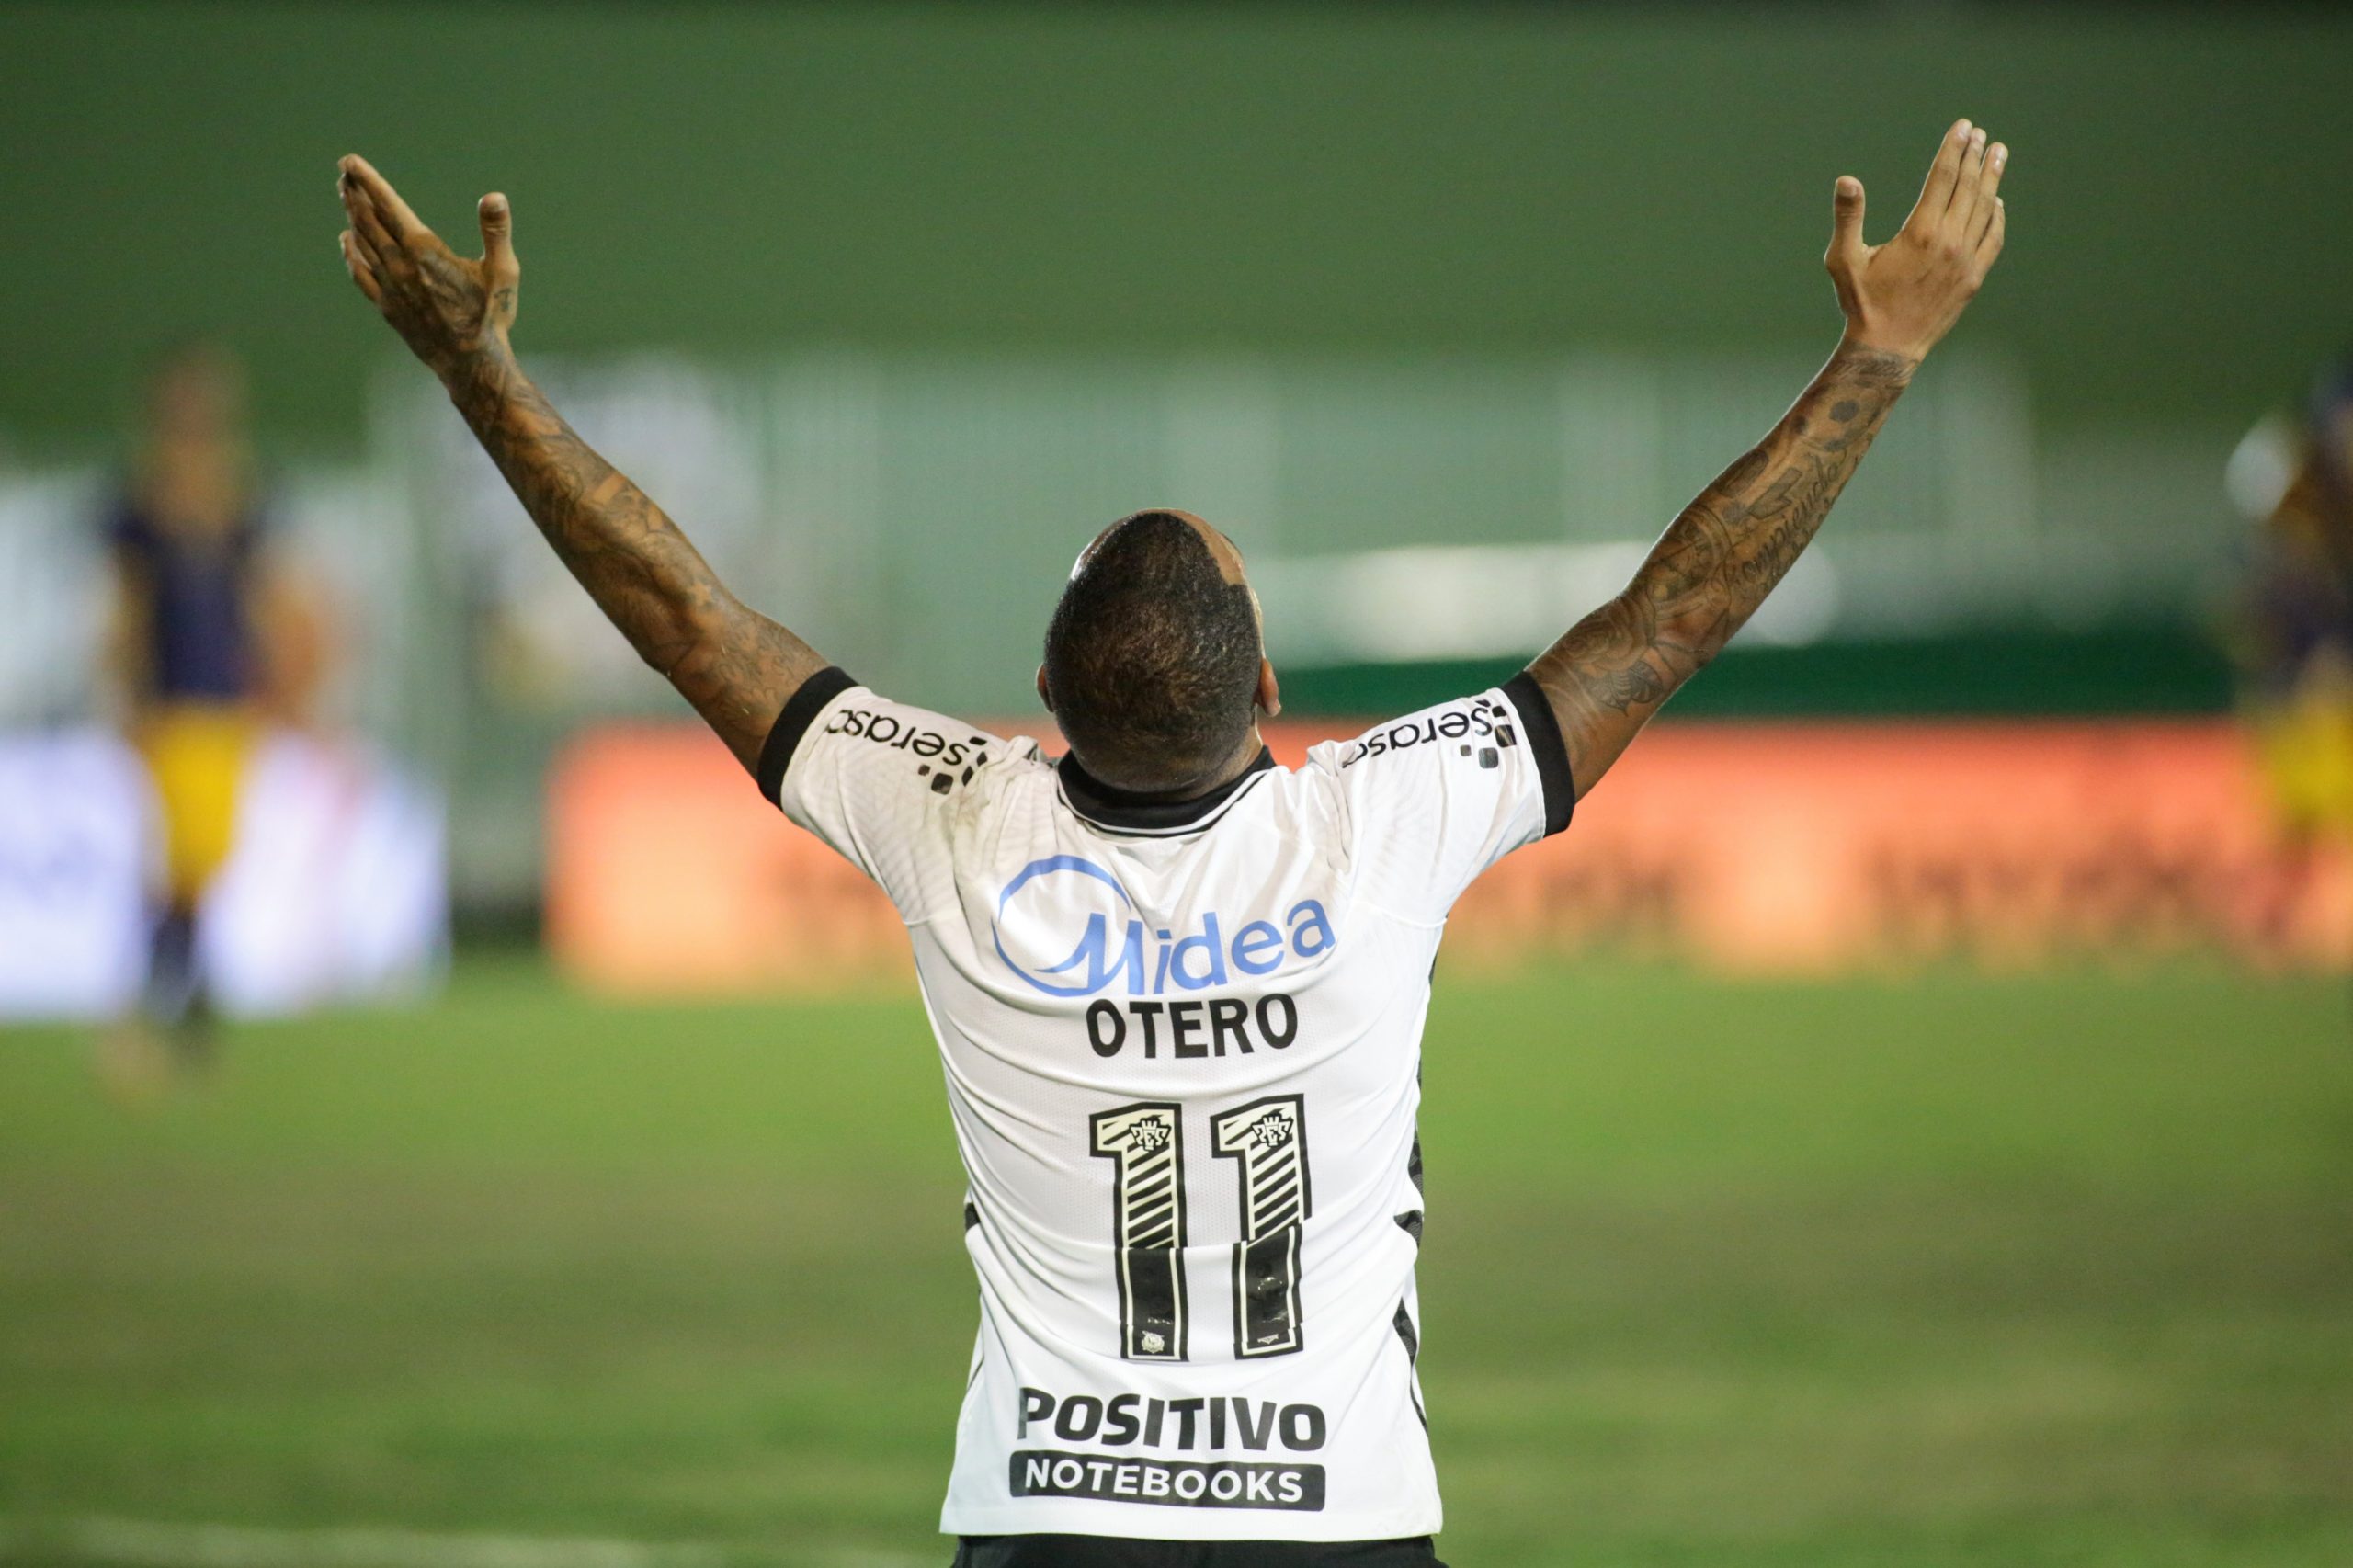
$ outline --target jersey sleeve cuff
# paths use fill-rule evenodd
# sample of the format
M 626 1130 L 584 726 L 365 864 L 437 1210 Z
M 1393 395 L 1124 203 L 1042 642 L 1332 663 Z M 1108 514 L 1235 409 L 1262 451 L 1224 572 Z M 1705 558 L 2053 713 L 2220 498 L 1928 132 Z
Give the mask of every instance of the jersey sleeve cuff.
M 756 775 L 760 792 L 771 802 L 780 806 L 783 781 L 792 757 L 807 730 L 828 703 L 858 683 L 840 668 L 829 666 L 808 676 L 787 702 L 762 746 Z
M 1561 832 L 1569 824 L 1576 795 L 1563 737 L 1549 699 L 1530 673 L 1524 670 L 1501 687 L 1518 717 L 1521 732 L 1538 769 L 1543 794 L 1546 837 Z

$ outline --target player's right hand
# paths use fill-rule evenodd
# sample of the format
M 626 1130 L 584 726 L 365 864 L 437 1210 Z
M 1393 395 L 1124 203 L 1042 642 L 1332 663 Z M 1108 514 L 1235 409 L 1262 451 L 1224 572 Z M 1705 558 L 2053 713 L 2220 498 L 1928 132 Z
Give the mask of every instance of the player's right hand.
M 400 196 L 365 159 L 352 153 L 339 160 L 338 188 L 350 225 L 340 236 L 341 252 L 354 281 L 421 359 L 445 380 L 484 352 L 506 353 L 508 332 L 516 317 L 520 267 L 511 245 L 511 212 L 505 196 L 494 193 L 483 198 L 477 209 L 484 253 L 475 261 L 459 256 L 415 216 Z
M 1952 327 L 2002 251 L 2006 209 L 1997 193 L 2009 150 L 1965 119 L 1956 122 L 1944 138 L 1917 202 L 1898 234 L 1882 246 L 1863 242 L 1864 192 L 1860 181 L 1843 176 L 1836 183 L 1834 199 L 1834 234 L 1824 259 L 1847 323 L 1847 342 L 1918 360 Z

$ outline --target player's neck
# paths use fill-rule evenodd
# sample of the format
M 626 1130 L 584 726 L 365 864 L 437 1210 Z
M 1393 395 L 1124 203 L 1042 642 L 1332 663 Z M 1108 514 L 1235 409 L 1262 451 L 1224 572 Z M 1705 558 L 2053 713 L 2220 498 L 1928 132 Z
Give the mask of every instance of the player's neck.
M 1254 721 L 1245 739 L 1224 766 L 1206 779 L 1189 789 L 1183 798 L 1213 793 L 1250 772 L 1266 748 L 1257 723 Z
M 1220 792 L 1253 770 L 1266 747 L 1255 721 L 1241 744 L 1224 763 L 1210 772 L 1180 785 L 1163 789 L 1140 789 L 1113 784 L 1086 769 L 1083 761 L 1072 758 L 1096 787 L 1109 795 L 1133 803 L 1158 805 L 1179 804 Z

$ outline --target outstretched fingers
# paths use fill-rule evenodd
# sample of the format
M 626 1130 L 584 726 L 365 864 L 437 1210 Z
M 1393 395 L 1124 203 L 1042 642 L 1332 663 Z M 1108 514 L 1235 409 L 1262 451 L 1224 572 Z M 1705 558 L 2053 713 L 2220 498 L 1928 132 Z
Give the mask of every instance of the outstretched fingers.
M 381 286 L 377 274 L 377 265 L 353 230 L 346 229 L 339 234 L 339 249 L 347 267 L 356 284 L 372 303 L 381 303 Z
M 365 245 L 380 275 L 387 270 L 387 265 L 404 261 L 399 244 L 365 188 L 347 173 L 338 177 L 338 191 L 354 233 Z
M 1965 246 L 1976 236 L 1980 224 L 1980 211 L 1990 145 L 1984 128 L 1972 128 L 1969 147 L 1962 161 L 1959 180 L 1943 225 L 1956 242 Z
M 345 180 L 358 187 L 380 215 L 383 225 L 396 241 L 413 242 L 421 236 L 430 236 L 430 233 L 389 183 L 362 156 L 347 153 L 338 164 Z
M 343 231 L 342 239 L 347 256 L 366 269 L 381 282 L 385 278 L 385 264 L 381 254 L 356 226 Z
M 1916 222 L 1933 223 L 1941 220 L 1949 205 L 1960 181 L 1963 158 L 1971 148 L 1972 127 L 1966 119 L 1956 121 L 1943 139 L 1906 228 Z
M 1948 220 L 1964 226 L 1974 210 L 1979 188 L 1982 184 L 1988 144 L 1986 133 L 1982 126 L 1972 126 L 1961 158 L 1955 187 L 1947 212 Z
M 1983 244 L 2000 210 L 1999 187 L 2008 157 L 2008 150 L 2005 144 L 1996 142 L 1989 147 L 1978 185 L 1977 199 L 1966 233 L 1969 244 L 1973 248 Z
M 1993 202 L 1993 214 L 1984 235 L 1977 244 L 1975 252 L 1976 263 L 1981 271 L 1991 267 L 2001 252 L 2004 243 L 2006 222 L 2006 205 L 1997 196 Z

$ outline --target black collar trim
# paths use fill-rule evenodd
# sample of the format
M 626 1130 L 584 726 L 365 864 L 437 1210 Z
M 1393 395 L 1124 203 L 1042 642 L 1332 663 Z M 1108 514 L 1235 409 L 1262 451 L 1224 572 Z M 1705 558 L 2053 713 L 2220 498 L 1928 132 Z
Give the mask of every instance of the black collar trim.
M 1074 755 L 1067 754 L 1056 764 L 1062 800 L 1078 815 L 1096 826 L 1128 835 L 1168 835 L 1199 830 L 1211 823 L 1275 765 L 1269 751 L 1264 747 L 1242 775 L 1205 794 L 1175 801 L 1142 796 L 1104 784 L 1085 771 Z

